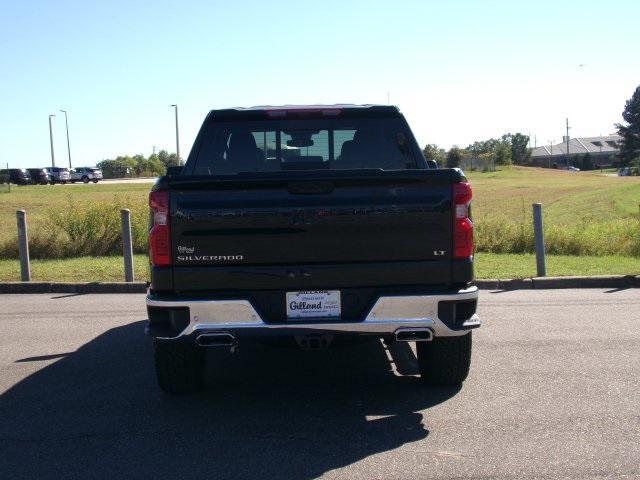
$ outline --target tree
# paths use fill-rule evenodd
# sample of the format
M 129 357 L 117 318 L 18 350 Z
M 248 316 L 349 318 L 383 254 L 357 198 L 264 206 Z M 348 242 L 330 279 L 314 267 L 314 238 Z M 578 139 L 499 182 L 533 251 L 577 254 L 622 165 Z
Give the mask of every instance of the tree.
M 497 146 L 495 150 L 495 159 L 497 165 L 511 165 L 512 161 L 511 145 L 506 141 L 501 141 Z
M 440 166 L 444 163 L 446 159 L 446 155 L 444 150 L 439 148 L 436 144 L 427 144 L 423 150 L 424 157 L 428 160 L 435 160 Z
M 495 157 L 496 163 L 502 165 L 508 165 L 512 163 L 521 164 L 528 163 L 531 153 L 530 149 L 528 148 L 529 136 L 519 133 L 512 134 L 508 132 L 499 139 L 492 138 L 482 141 L 477 141 L 467 147 L 465 150 L 476 158 L 489 158 L 488 155 Z
M 529 160 L 531 155 L 531 151 L 528 146 L 531 137 L 518 132 L 514 134 L 509 133 L 502 136 L 502 141 L 508 143 L 511 149 L 511 159 L 515 165 L 520 165 L 526 164 Z
M 463 158 L 463 150 L 456 146 L 454 146 L 447 152 L 446 163 L 446 168 L 459 168 Z
M 491 154 L 495 153 L 495 151 L 500 141 L 496 139 L 492 138 L 484 141 L 477 141 L 467 147 L 465 150 L 475 157 L 478 157 L 484 154 Z
M 127 155 L 125 156 L 119 156 L 114 159 L 105 159 L 97 164 L 102 170 L 105 178 L 119 178 L 127 176 L 156 176 L 163 175 L 166 171 L 166 167 L 160 160 L 158 155 L 153 154 L 146 158 L 142 154 L 137 154 L 132 157 Z
M 635 159 L 640 156 L 640 86 L 638 86 L 631 98 L 626 103 L 622 116 L 627 125 L 617 124 L 618 133 L 622 137 L 622 141 L 619 155 L 622 166 L 627 166 Z
M 97 165 L 103 172 L 104 178 L 120 178 L 126 176 L 135 174 L 137 164 L 135 160 L 128 156 L 119 156 L 114 159 L 106 159 L 98 163 Z
M 157 155 L 159 160 L 165 165 L 165 167 L 175 166 L 179 165 L 178 159 L 176 154 L 174 153 L 169 154 L 166 150 L 160 150 L 160 151 Z

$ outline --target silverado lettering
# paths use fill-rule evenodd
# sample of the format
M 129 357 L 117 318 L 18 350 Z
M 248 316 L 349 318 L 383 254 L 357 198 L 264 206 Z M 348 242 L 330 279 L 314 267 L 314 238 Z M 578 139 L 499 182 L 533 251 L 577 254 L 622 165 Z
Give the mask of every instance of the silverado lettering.
M 182 255 L 178 255 L 177 258 L 180 261 L 233 261 L 243 261 L 243 255 L 214 256 L 208 255 L 188 255 L 186 256 Z

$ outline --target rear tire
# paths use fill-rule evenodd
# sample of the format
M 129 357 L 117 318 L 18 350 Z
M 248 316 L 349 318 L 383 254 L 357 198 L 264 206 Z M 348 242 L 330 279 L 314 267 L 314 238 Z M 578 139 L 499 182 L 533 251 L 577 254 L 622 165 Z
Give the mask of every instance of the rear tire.
M 85 184 L 89 183 L 89 179 L 88 176 L 83 176 L 81 179 L 84 184 L 85 182 Z
M 431 342 L 417 342 L 417 356 L 419 369 L 423 383 L 430 385 L 460 385 L 467 377 L 470 369 L 472 338 L 472 332 L 464 335 L 453 337 L 435 337 Z
M 156 375 L 159 386 L 164 392 L 172 394 L 184 394 L 197 392 L 202 388 L 205 363 L 205 351 L 190 341 L 162 341 L 154 340 L 154 354 Z

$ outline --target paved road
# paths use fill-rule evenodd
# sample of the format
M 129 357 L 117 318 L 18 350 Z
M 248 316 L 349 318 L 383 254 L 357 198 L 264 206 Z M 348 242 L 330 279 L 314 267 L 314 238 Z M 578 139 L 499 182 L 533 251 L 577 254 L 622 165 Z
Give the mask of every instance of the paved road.
M 155 182 L 157 178 L 123 178 L 121 179 L 104 179 L 99 181 L 98 184 L 142 184 L 146 183 L 151 184 Z M 60 184 L 55 185 L 62 187 L 66 186 L 79 185 L 83 185 L 83 182 L 77 182 L 75 183 L 68 183 L 64 185 Z
M 385 350 L 380 343 L 326 352 L 304 352 L 243 349 L 234 357 L 210 354 L 207 392 L 197 396 L 172 398 L 161 394 L 154 383 L 150 344 L 142 337 L 145 314 L 141 295 L 0 295 L 0 470 L 2 478 L 245 478 L 250 479 L 373 478 L 640 478 L 640 291 L 559 290 L 547 291 L 482 292 L 481 314 L 486 323 L 475 335 L 472 375 L 461 389 L 424 389 L 417 381 L 411 349 Z
M 155 177 L 153 178 L 138 178 L 116 179 L 105 179 L 101 182 L 110 184 L 115 183 L 115 184 L 124 183 L 132 184 L 141 183 L 146 183 L 153 184 L 158 179 Z

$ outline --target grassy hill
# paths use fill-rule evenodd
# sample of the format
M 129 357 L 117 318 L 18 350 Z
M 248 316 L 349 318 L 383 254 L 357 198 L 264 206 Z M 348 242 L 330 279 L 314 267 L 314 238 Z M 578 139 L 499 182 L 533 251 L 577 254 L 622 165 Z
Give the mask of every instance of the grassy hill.
M 511 167 L 497 172 L 478 173 L 472 172 L 467 173 L 474 190 L 474 215 L 480 220 L 496 214 L 496 209 L 510 218 L 521 218 L 524 214 L 529 220 L 532 202 L 541 202 L 544 206 L 546 220 L 555 224 L 566 225 L 575 224 L 576 218 L 587 216 L 597 219 L 617 219 L 622 218 L 637 219 L 640 211 L 640 177 L 626 177 L 608 176 L 593 172 L 583 172 L 577 173 L 557 170 L 523 167 Z
M 613 255 L 640 256 L 640 178 L 609 176 L 591 172 L 576 173 L 556 170 L 521 167 L 512 167 L 498 172 L 478 173 L 472 172 L 468 175 L 474 189 L 473 215 L 477 228 L 477 247 L 479 251 L 498 253 L 522 253 L 534 251 L 531 203 L 540 202 L 544 207 L 545 239 L 549 253 L 569 255 Z
M 69 204 L 86 203 L 93 202 L 108 203 L 119 197 L 124 201 L 132 205 L 145 207 L 148 194 L 151 184 L 119 184 L 100 183 L 96 184 L 55 185 L 37 186 L 11 186 L 11 193 L 0 193 L 0 243 L 6 238 L 15 236 L 16 210 L 26 209 L 30 227 L 36 228 L 44 225 L 53 213 L 67 208 Z

